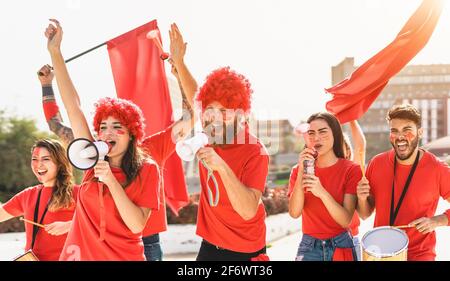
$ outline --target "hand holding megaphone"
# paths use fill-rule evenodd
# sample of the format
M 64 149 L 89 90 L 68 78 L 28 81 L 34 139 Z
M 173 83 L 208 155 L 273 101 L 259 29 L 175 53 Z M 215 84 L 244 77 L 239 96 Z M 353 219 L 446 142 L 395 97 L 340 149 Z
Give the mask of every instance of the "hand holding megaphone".
M 91 141 L 87 139 L 83 138 L 79 138 L 72 141 L 69 145 L 67 151 L 67 155 L 70 162 L 74 167 L 80 170 L 87 170 L 92 168 L 96 165 L 99 160 L 104 160 L 104 157 L 110 152 L 111 146 L 109 143 L 102 141 Z
M 187 161 L 193 161 L 198 150 L 208 144 L 208 139 L 207 135 L 201 132 L 196 134 L 192 138 L 181 141 L 176 144 L 176 151 L 178 155 L 182 160 Z

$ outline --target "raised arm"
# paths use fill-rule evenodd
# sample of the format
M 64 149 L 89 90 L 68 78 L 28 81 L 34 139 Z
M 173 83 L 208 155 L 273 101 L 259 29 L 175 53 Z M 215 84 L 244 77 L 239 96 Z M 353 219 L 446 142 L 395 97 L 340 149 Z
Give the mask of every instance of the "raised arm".
M 52 83 L 54 76 L 52 69 L 49 65 L 44 65 L 39 71 L 38 77 L 42 87 L 42 96 L 43 108 L 46 119 L 48 125 L 50 130 L 59 137 L 66 147 L 73 139 L 74 139 L 72 129 L 64 125 L 54 94 Z
M 363 132 L 359 124 L 356 120 L 350 122 L 351 136 L 353 141 L 354 147 L 354 155 L 353 162 L 358 163 L 356 164 L 361 164 L 361 160 L 365 162 L 366 148 L 366 140 Z
M 86 138 L 90 140 L 93 140 L 87 121 L 81 109 L 80 101 L 76 90 L 69 75 L 62 53 L 60 48 L 62 40 L 63 34 L 62 28 L 57 20 L 51 19 L 54 24 L 49 24 L 46 30 L 45 35 L 48 39 L 47 47 L 50 54 L 59 91 L 64 105 L 68 115 L 73 132 L 74 138 Z
M 170 38 L 170 61 L 172 68 L 172 73 L 177 79 L 180 89 L 182 97 L 183 114 L 180 120 L 174 123 L 172 132 L 174 141 L 178 141 L 186 137 L 190 133 L 194 126 L 195 120 L 195 113 L 193 109 L 194 97 L 198 87 L 197 83 L 184 62 L 184 55 L 185 57 L 187 43 L 185 43 L 181 34 L 176 24 L 172 24 L 169 32 Z

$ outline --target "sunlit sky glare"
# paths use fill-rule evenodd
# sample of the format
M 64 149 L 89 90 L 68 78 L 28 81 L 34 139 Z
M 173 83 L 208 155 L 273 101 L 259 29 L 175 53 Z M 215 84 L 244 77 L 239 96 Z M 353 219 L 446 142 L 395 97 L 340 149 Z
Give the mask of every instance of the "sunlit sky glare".
M 50 62 L 43 33 L 50 17 L 59 19 L 64 29 L 63 54 L 67 58 L 98 44 L 113 38 L 153 19 L 157 19 L 166 51 L 169 43 L 168 30 L 172 21 L 178 24 L 188 45 L 186 62 L 200 85 L 210 71 L 221 66 L 229 66 L 248 77 L 254 88 L 253 111 L 259 119 L 288 118 L 294 125 L 316 111 L 324 110 L 325 103 L 329 98 L 322 89 L 331 85 L 331 67 L 346 57 L 354 57 L 358 66 L 393 40 L 409 17 L 420 4 L 420 0 L 231 0 L 224 1 L 208 0 L 112 1 L 63 0 L 3 1 L 0 11 L 1 64 L 0 71 L 0 109 L 6 109 L 7 113 L 35 118 L 41 129 L 47 129 L 41 105 L 41 93 L 36 71 L 44 64 Z M 104 47 L 68 64 L 70 73 L 81 98 L 83 109 L 90 117 L 94 101 L 103 96 L 116 96 L 107 51 Z M 447 2 L 438 25 L 427 46 L 413 59 L 412 64 L 450 64 L 450 9 Z

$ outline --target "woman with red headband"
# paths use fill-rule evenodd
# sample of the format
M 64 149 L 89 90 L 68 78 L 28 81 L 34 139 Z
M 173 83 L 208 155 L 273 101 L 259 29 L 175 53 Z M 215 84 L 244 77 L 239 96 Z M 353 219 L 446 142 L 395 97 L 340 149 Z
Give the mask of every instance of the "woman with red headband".
M 108 143 L 111 147 L 105 161 L 99 160 L 95 167 L 85 173 L 80 191 L 75 214 L 60 260 L 145 260 L 143 243 L 141 239 L 143 230 L 152 211 L 158 209 L 159 205 L 160 171 L 156 163 L 147 156 L 139 146 L 144 135 L 144 122 L 141 110 L 134 104 L 128 101 L 116 98 L 103 98 L 97 102 L 93 125 L 99 139 Z M 45 33 L 48 40 L 47 45 L 52 61 L 58 86 L 63 102 L 68 114 L 74 137 L 94 140 L 85 117 L 81 109 L 78 95 L 68 73 L 60 48 L 62 37 L 62 29 L 57 20 L 51 20 L 56 26 L 50 24 Z

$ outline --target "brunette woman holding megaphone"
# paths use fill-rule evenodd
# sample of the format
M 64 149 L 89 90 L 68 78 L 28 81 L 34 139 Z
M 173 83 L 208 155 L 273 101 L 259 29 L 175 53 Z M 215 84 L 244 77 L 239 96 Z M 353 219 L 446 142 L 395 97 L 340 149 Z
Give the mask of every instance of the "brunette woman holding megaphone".
M 98 159 L 94 169 L 86 170 L 80 190 L 80 198 L 77 204 L 76 214 L 64 248 L 61 254 L 60 260 L 145 260 L 143 244 L 141 238 L 149 217 L 160 208 L 160 171 L 158 163 L 149 157 L 143 150 L 149 151 L 156 141 L 151 141 L 151 145 L 147 145 L 148 137 L 143 145 L 144 129 L 144 123 L 141 110 L 134 103 L 118 98 L 104 98 L 97 101 L 94 119 L 94 128 L 99 141 L 107 142 L 111 147 L 104 160 Z M 62 29 L 58 21 L 52 20 L 46 31 L 46 36 L 59 91 L 68 114 L 73 134 L 75 139 L 83 138 L 92 142 L 94 139 L 90 131 L 85 117 L 80 108 L 79 98 L 74 86 L 71 81 L 60 48 L 62 37 Z M 186 135 L 193 126 L 193 120 L 178 122 L 168 128 L 168 138 L 173 144 L 172 153 L 176 149 L 171 137 L 181 137 Z M 154 157 L 158 158 L 164 151 L 168 151 L 167 146 Z M 152 139 L 161 139 L 161 134 Z M 176 68 L 178 72 L 185 70 Z

